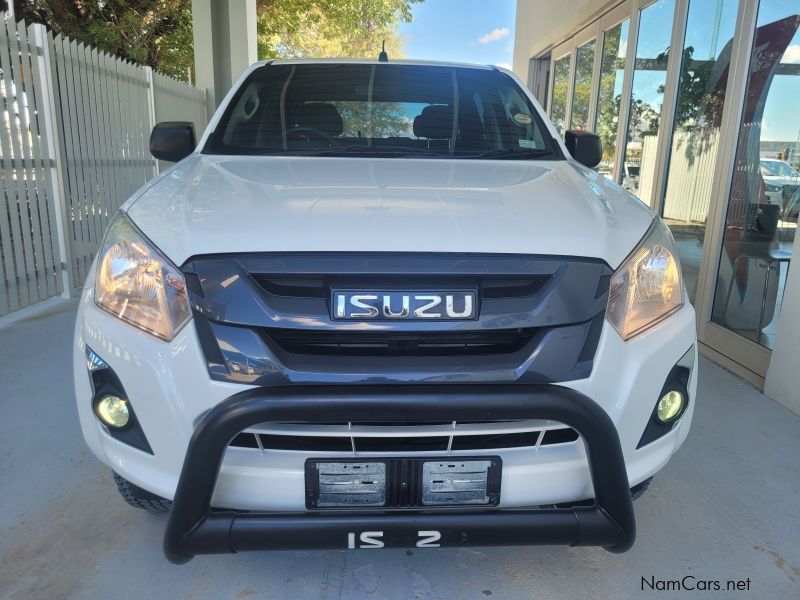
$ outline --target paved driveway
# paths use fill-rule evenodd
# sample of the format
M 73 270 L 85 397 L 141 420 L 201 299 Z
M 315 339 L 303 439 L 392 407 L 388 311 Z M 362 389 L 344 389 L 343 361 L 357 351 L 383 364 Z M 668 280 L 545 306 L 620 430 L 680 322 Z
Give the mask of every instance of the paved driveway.
M 638 540 L 629 553 L 615 556 L 600 549 L 549 547 L 462 549 L 255 553 L 232 556 L 200 557 L 181 568 L 165 561 L 160 547 L 165 518 L 130 509 L 117 495 L 110 474 L 87 450 L 80 435 L 73 397 L 69 350 L 76 303 L 67 302 L 55 305 L 48 314 L 0 328 L 0 596 L 4 598 L 46 599 L 63 598 L 195 598 L 380 599 L 635 598 L 655 595 L 642 589 L 642 578 L 706 580 L 750 579 L 750 592 L 706 594 L 702 597 L 800 598 L 800 418 L 705 359 L 701 361 L 700 391 L 693 429 L 685 445 L 637 504 Z

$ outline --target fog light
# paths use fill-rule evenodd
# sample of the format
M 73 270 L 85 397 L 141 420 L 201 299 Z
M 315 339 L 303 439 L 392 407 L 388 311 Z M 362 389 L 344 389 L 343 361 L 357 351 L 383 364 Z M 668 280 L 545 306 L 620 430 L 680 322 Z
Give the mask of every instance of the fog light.
M 672 390 L 662 396 L 657 405 L 657 417 L 661 422 L 666 423 L 676 418 L 682 412 L 685 402 L 685 397 L 680 391 Z
M 127 402 L 125 399 L 112 395 L 104 395 L 97 403 L 95 407 L 95 412 L 100 421 L 109 427 L 120 429 L 126 426 L 130 420 L 130 413 Z

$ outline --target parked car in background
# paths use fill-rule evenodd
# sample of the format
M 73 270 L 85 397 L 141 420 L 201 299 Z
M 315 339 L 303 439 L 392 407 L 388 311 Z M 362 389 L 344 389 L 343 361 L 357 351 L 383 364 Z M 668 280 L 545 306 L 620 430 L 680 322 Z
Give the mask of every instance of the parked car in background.
M 634 193 L 639 189 L 639 182 L 641 166 L 640 164 L 632 164 L 627 162 L 623 162 L 622 187 L 627 191 Z
M 766 194 L 771 204 L 779 205 L 783 209 L 787 208 L 791 198 L 800 185 L 800 174 L 785 161 L 777 159 L 766 159 L 762 158 L 759 163 L 760 167 L 760 173 L 765 183 L 766 189 Z

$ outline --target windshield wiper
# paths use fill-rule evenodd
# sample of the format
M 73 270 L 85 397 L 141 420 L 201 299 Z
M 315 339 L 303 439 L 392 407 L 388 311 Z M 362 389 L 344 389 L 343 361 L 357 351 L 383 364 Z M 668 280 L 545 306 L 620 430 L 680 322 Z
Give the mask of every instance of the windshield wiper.
M 498 149 L 491 150 L 475 154 L 462 155 L 458 158 L 473 159 L 510 159 L 523 160 L 543 157 L 553 155 L 553 151 L 541 149 L 520 150 Z
M 553 151 L 542 149 L 517 150 L 503 149 L 494 149 L 478 153 L 444 152 L 439 152 L 425 148 L 409 146 L 388 146 L 360 144 L 351 144 L 342 146 L 280 149 L 271 150 L 268 154 L 281 154 L 289 156 L 325 156 L 348 155 L 377 156 L 395 156 L 400 158 L 417 157 L 426 157 L 446 159 L 477 159 L 524 160 L 538 158 L 553 155 Z
M 300 149 L 290 149 L 286 152 L 294 153 L 304 156 L 318 156 L 348 154 L 383 155 L 389 154 L 394 155 L 438 155 L 438 153 L 422 148 L 407 147 L 379 146 L 371 146 L 364 144 L 352 144 L 350 145 L 336 147 Z

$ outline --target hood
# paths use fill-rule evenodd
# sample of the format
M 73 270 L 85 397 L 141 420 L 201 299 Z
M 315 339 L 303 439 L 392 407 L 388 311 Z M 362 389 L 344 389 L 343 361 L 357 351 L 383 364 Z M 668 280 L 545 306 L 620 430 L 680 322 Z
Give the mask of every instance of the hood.
M 771 175 L 762 175 L 763 180 L 768 183 L 784 186 L 795 185 L 800 184 L 800 177 L 793 176 Z
M 178 266 L 193 256 L 218 253 L 312 251 L 510 253 L 594 257 L 616 267 L 642 238 L 654 216 L 638 199 L 594 172 L 569 161 L 530 161 L 364 158 L 342 157 L 246 157 L 194 155 L 164 174 L 125 208 L 136 225 Z

